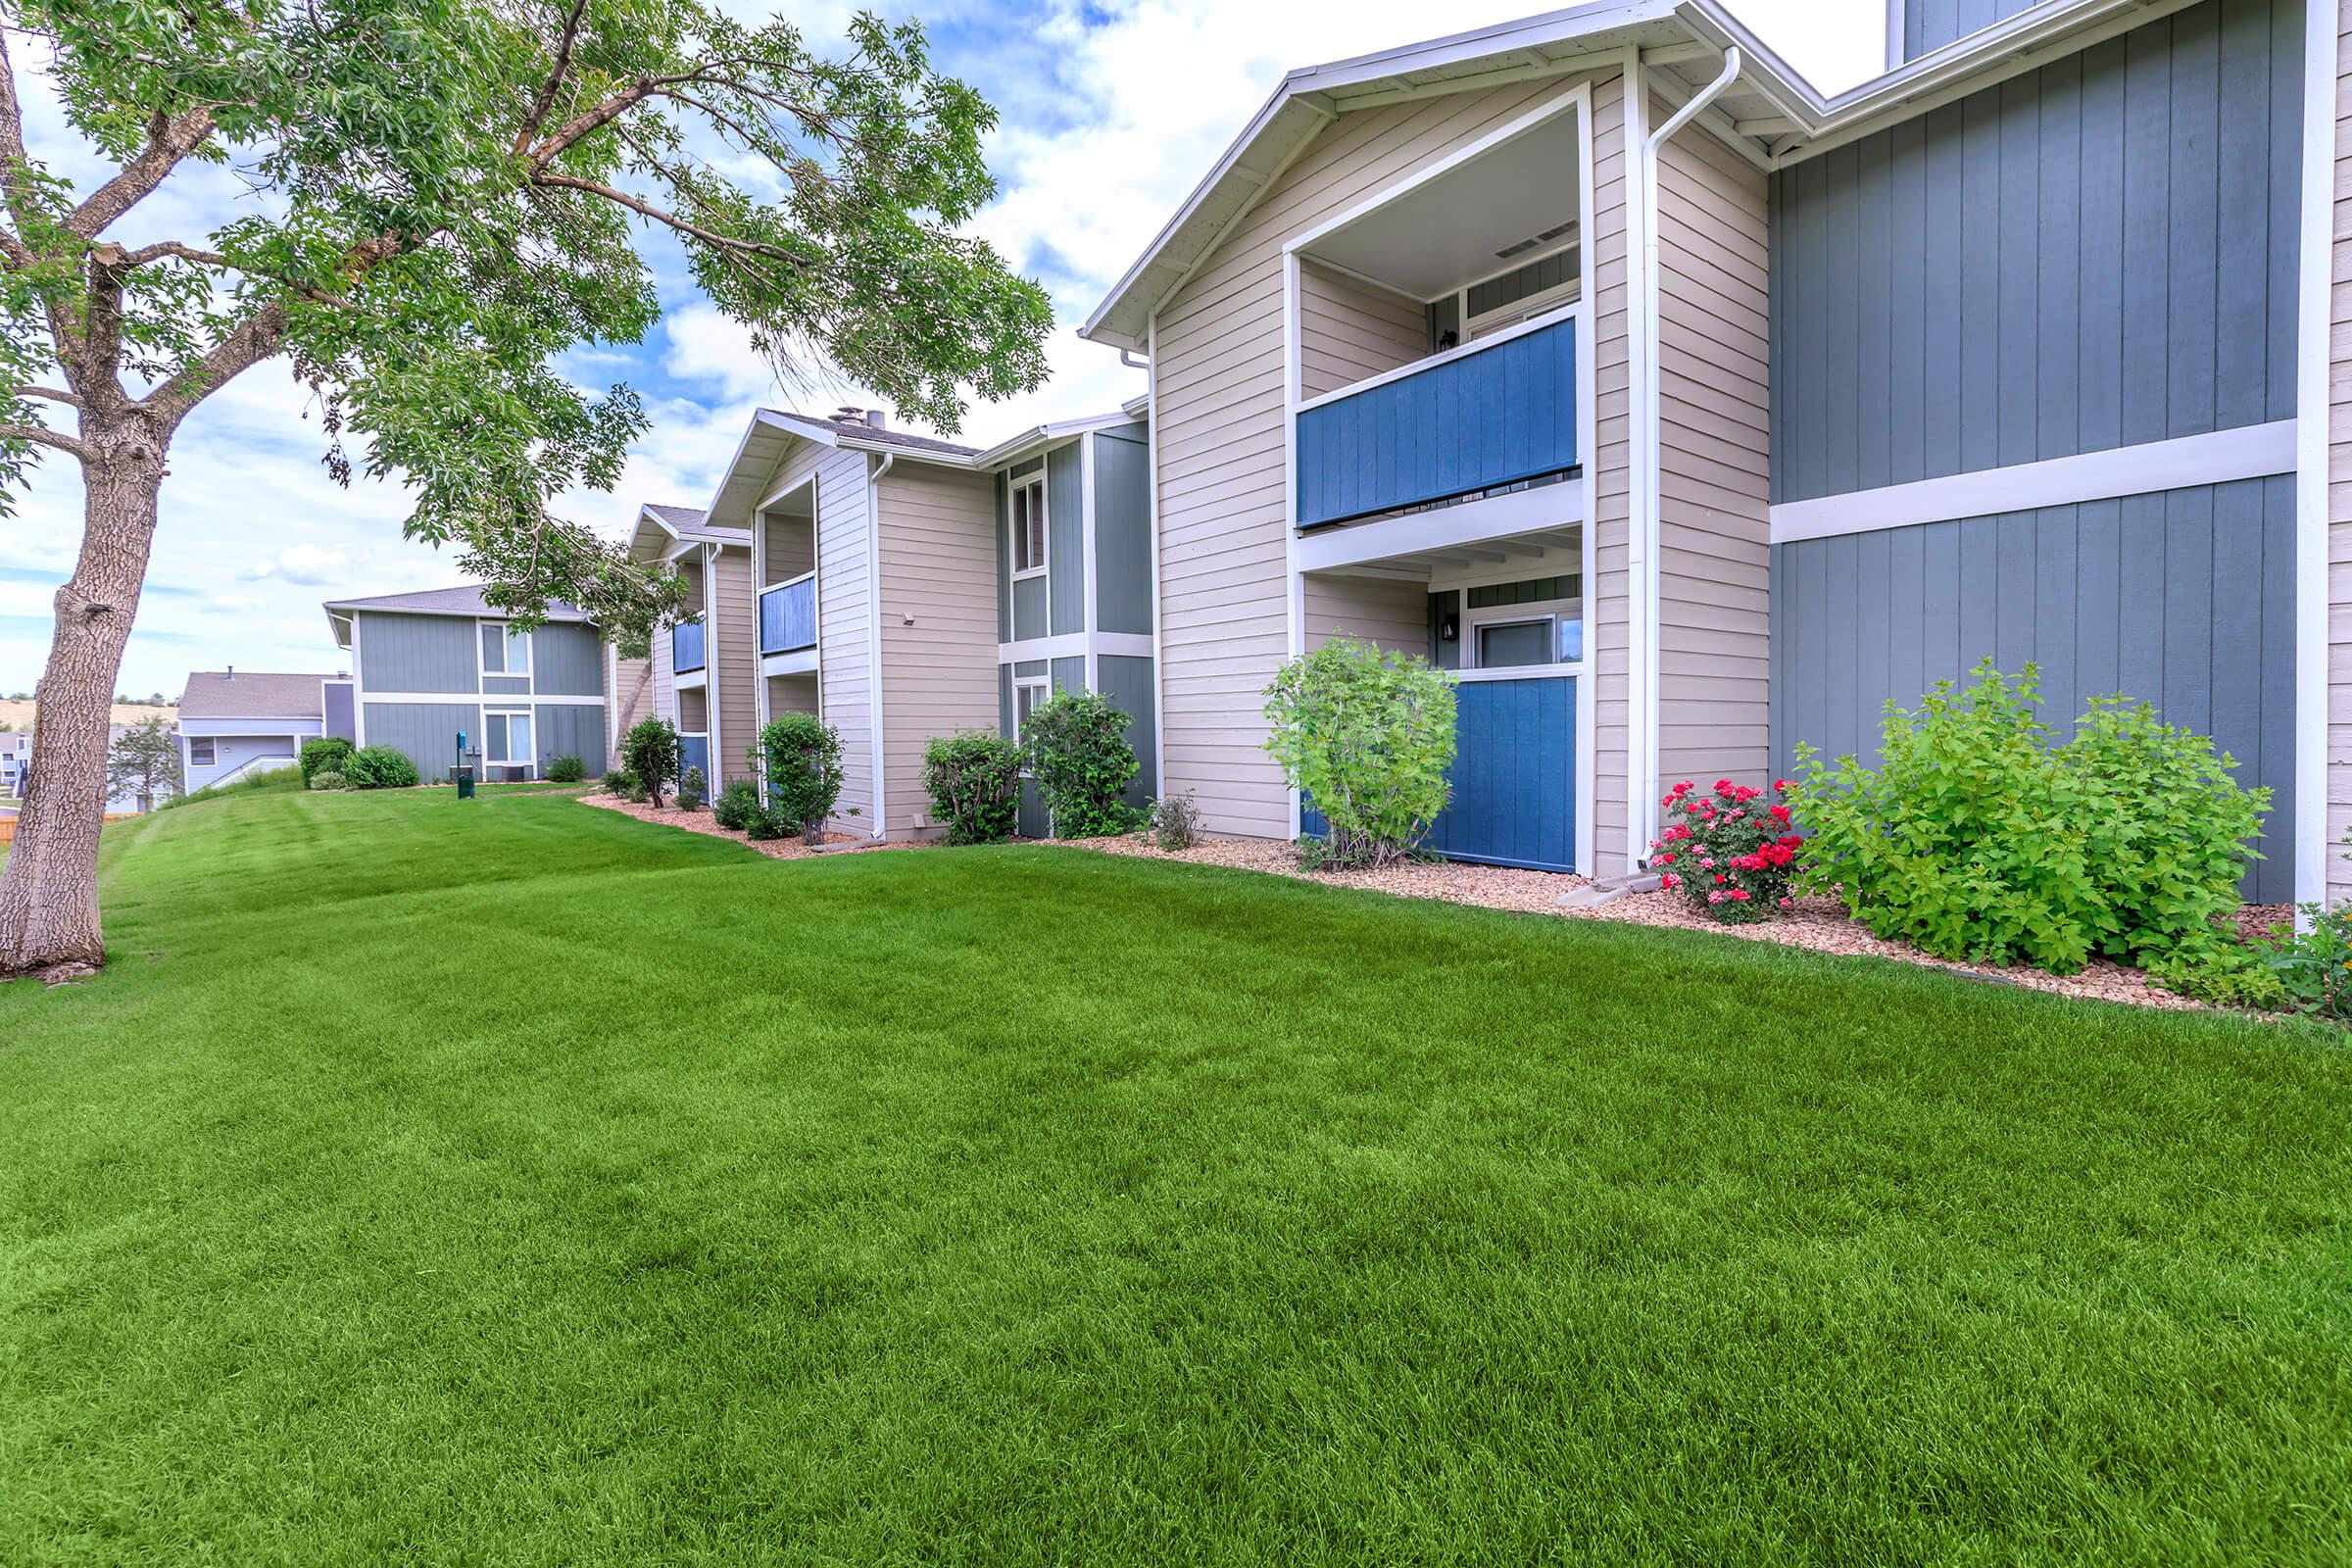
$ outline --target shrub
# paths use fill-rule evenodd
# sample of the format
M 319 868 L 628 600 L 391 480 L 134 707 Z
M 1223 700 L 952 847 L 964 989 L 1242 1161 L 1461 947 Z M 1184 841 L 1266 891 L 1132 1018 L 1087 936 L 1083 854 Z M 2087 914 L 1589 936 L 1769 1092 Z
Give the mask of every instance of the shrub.
M 715 825 L 735 831 L 746 831 L 762 808 L 759 800 L 757 789 L 747 781 L 738 780 L 725 785 L 715 799 L 712 808 Z
M 1021 739 L 1025 760 L 1047 808 L 1052 833 L 1058 838 L 1089 838 L 1130 831 L 1137 815 L 1124 800 L 1124 792 L 1138 771 L 1137 758 L 1125 735 L 1131 717 L 1097 693 L 1075 691 L 1056 693 L 1030 712 Z
M 2143 964 L 2168 955 L 2185 963 L 2224 943 L 2215 918 L 2232 911 L 2270 792 L 2239 788 L 2209 739 L 2159 723 L 2146 704 L 2096 698 L 2067 744 L 2053 748 L 2035 712 L 2038 669 L 2030 663 L 2014 681 L 1986 662 L 1978 665 L 1965 692 L 1940 681 L 1913 712 L 1889 703 L 1879 768 L 1863 768 L 1850 757 L 1826 769 L 1808 745 L 1797 750 L 1803 777 L 1786 791 L 1808 841 L 1805 886 L 1837 893 L 1852 915 L 1876 933 L 1955 961 L 2023 962 L 2059 972 L 2078 970 L 2093 955 Z
M 1680 890 L 1698 910 L 1723 923 L 1753 923 L 1788 906 L 1788 888 L 1803 841 L 1789 829 L 1790 808 L 1787 804 L 1757 805 L 1765 792 L 1722 778 L 1710 793 L 1699 791 L 1689 781 L 1677 783 L 1661 803 L 1672 819 L 1651 846 L 1650 864 L 1659 868 L 1665 889 Z
M 341 772 L 343 760 L 356 749 L 350 740 L 336 735 L 307 739 L 301 745 L 298 763 L 301 775 L 306 784 L 313 784 L 320 771 Z
M 670 721 L 651 715 L 632 726 L 622 740 L 620 752 L 625 770 L 633 774 L 644 795 L 656 807 L 662 806 L 663 789 L 678 778 L 683 755 L 679 735 Z
M 347 778 L 341 771 L 325 770 L 311 775 L 307 787 L 313 791 L 342 791 L 351 787 Z
M 351 787 L 365 790 L 415 787 L 420 782 L 417 769 L 406 754 L 390 746 L 372 745 L 355 750 L 343 761 L 342 769 Z
M 842 748 L 838 731 L 810 713 L 789 712 L 774 719 L 761 729 L 753 760 L 764 768 L 768 808 L 790 831 L 797 828 L 810 844 L 821 843 L 826 820 L 834 814 L 843 782 Z
M 601 787 L 605 793 L 617 796 L 626 794 L 635 781 L 634 775 L 625 769 L 611 769 L 602 776 Z
M 1451 679 L 1415 655 L 1381 650 L 1354 637 L 1342 636 L 1283 666 L 1265 693 L 1265 712 L 1274 729 L 1264 744 L 1294 787 L 1305 791 L 1329 826 L 1321 863 L 1382 866 L 1411 856 L 1449 798 L 1447 777 L 1455 753 L 1455 693 Z
M 698 767 L 687 767 L 681 777 L 676 794 L 676 805 L 683 810 L 699 810 L 709 798 L 708 783 L 702 769 Z
M 560 756 L 550 760 L 547 765 L 545 776 L 549 781 L 565 783 L 580 782 L 585 776 L 585 766 L 582 759 L 575 756 Z
M 1190 794 L 1154 799 L 1149 810 L 1149 830 L 1152 844 L 1161 851 L 1176 852 L 1192 848 L 1200 838 L 1197 805 Z
M 623 798 L 631 804 L 649 804 L 652 796 L 643 782 L 631 772 Z
M 755 841 L 770 841 L 787 837 L 796 830 L 796 825 L 782 813 L 770 808 L 756 808 L 746 827 L 748 837 Z
M 2317 904 L 2299 906 L 2307 923 L 2307 929 L 2280 931 L 2257 949 L 2257 959 L 2276 988 L 2263 1004 L 2315 1015 L 2337 1023 L 2352 1023 L 2352 906 L 2330 910 Z M 2203 1000 L 2230 1000 L 2208 996 Z
M 923 755 L 923 778 L 935 817 L 945 825 L 948 844 L 999 843 L 1016 831 L 1022 760 L 1016 743 L 993 731 L 969 730 L 929 740 Z

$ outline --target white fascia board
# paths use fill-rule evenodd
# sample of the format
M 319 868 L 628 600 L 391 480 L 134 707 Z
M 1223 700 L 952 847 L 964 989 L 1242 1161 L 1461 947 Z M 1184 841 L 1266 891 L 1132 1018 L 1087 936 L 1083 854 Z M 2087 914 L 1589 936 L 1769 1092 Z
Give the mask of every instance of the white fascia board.
M 1576 525 L 1584 520 L 1584 485 L 1562 482 L 1370 522 L 1336 525 L 1297 536 L 1296 570 L 1305 572 L 1380 561 L 1391 557 L 1435 552 L 1521 534 Z
M 2295 472 L 2297 466 L 2297 420 L 2286 419 L 1771 506 L 1770 541 L 1779 544 L 2117 498 Z
M 968 466 L 977 468 L 994 469 L 1026 457 L 1031 449 L 1055 445 L 1071 437 L 1134 422 L 1136 416 L 1124 406 L 1117 411 L 1035 426 L 977 454 L 968 462 Z

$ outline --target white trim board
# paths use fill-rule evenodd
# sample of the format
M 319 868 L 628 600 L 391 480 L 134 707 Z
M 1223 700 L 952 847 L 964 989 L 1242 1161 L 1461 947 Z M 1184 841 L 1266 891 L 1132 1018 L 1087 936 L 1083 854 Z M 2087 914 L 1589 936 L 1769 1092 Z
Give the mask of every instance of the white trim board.
M 1015 663 L 1041 660 L 1079 658 L 1111 657 L 1155 658 L 1152 638 L 1147 633 L 1075 632 L 999 644 L 999 663 Z
M 2330 567 L 2333 305 L 2341 20 L 2338 4 L 2306 5 L 2297 310 L 2297 409 L 2301 416 L 2292 452 L 2297 479 L 2295 505 L 2294 896 L 2299 904 L 2326 903 L 2334 848 L 2328 841 L 2331 598 Z
M 604 706 L 608 699 L 602 695 L 585 695 L 468 693 L 393 692 L 383 693 L 368 691 L 357 698 L 361 704 L 401 704 L 444 706 L 491 707 L 499 710 L 519 709 L 537 706 Z
M 1323 570 L 1401 556 L 1464 547 L 1520 534 L 1571 527 L 1584 523 L 1585 486 L 1563 481 L 1363 523 L 1334 525 L 1296 535 L 1295 573 Z
M 2295 472 L 2297 466 L 2296 420 L 2289 419 L 1788 503 L 1770 508 L 1770 540 L 1779 544 L 2115 498 Z

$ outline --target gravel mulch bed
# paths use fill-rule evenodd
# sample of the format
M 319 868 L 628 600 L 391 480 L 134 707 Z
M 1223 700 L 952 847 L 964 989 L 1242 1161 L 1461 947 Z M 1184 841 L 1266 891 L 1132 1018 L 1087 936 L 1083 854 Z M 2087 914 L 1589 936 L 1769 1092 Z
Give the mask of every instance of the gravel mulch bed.
M 746 833 L 718 826 L 709 808 L 686 811 L 671 804 L 660 808 L 632 802 L 615 795 L 594 792 L 579 797 L 581 804 L 617 812 L 641 820 L 741 843 L 767 857 L 782 859 L 806 858 L 820 853 L 798 837 L 754 842 Z M 901 844 L 871 844 L 857 834 L 828 833 L 829 845 L 857 845 L 877 850 L 913 847 Z
M 1287 843 L 1211 839 L 1175 854 L 1153 849 L 1141 835 L 1075 841 L 1075 847 L 1121 855 L 1253 870 L 1334 885 L 1529 913 L 1690 929 L 1838 955 L 1877 956 L 2054 994 L 2169 1009 L 2203 1010 L 2205 1005 L 2161 988 L 2136 968 L 2097 959 L 2077 974 L 2060 976 L 2030 968 L 1957 964 L 1931 956 L 1905 944 L 1880 939 L 1849 918 L 1833 899 L 1804 899 L 1779 919 L 1747 925 L 1717 925 L 1673 893 L 1635 895 L 1592 909 L 1563 908 L 1555 901 L 1588 880 L 1579 876 L 1453 862 L 1417 862 L 1378 871 L 1307 871 Z M 2291 906 L 2245 906 L 2237 918 L 2241 935 L 2258 936 L 2293 913 Z

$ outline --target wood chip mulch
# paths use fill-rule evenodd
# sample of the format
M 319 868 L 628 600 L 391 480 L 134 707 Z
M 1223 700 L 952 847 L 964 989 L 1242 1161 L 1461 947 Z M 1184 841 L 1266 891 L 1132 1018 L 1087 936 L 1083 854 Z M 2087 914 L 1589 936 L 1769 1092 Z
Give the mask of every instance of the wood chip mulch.
M 611 794 L 592 792 L 579 797 L 581 804 L 617 812 L 641 820 L 740 843 L 764 856 L 781 859 L 808 858 L 820 853 L 797 835 L 777 840 L 754 841 L 744 832 L 719 826 L 708 808 L 692 811 L 682 810 L 672 803 L 660 808 L 632 802 Z M 827 834 L 827 845 L 858 845 L 858 851 L 915 847 L 894 843 L 874 843 L 858 835 L 836 832 Z
M 1746 925 L 1720 925 L 1692 908 L 1682 896 L 1666 892 L 1631 896 L 1594 908 L 1563 908 L 1556 900 L 1589 880 L 1572 875 L 1443 861 L 1414 862 L 1378 871 L 1309 871 L 1287 843 L 1207 839 L 1181 853 L 1156 850 L 1141 835 L 1078 841 L 1075 846 L 1104 853 L 1253 870 L 1310 881 L 1520 912 L 1696 930 L 1838 955 L 1876 956 L 2053 994 L 2178 1010 L 2206 1010 L 2204 1004 L 2165 990 L 2136 968 L 2097 959 L 2077 974 L 2061 976 L 2031 968 L 1960 964 L 1933 957 L 1906 944 L 1880 939 L 1849 917 L 1833 899 L 1806 898 L 1778 919 Z M 2292 917 L 2291 906 L 2243 906 L 2237 921 L 2241 935 L 2252 938 Z

